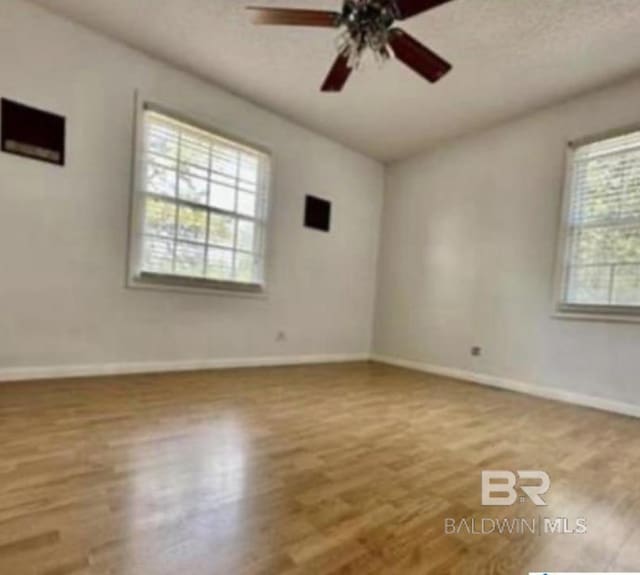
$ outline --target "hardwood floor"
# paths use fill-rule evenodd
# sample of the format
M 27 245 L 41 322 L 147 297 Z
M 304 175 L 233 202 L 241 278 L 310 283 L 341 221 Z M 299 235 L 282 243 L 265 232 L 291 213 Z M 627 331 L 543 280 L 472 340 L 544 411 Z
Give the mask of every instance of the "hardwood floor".
M 119 575 L 390 574 L 399 573 L 512 574 L 533 571 L 640 571 L 640 421 L 375 364 L 351 364 L 0 384 L 0 575 Z M 548 472 L 552 482 L 545 509 L 521 502 L 509 507 L 480 506 L 482 469 L 540 469 Z M 540 515 L 587 518 L 588 534 L 445 534 L 445 519 L 536 517 Z

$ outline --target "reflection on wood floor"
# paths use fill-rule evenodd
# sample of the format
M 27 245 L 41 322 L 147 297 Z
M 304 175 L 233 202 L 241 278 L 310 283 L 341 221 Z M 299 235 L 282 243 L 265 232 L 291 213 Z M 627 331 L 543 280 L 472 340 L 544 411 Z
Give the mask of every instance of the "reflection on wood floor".
M 640 570 L 640 421 L 376 364 L 363 363 L 38 382 L 0 385 L 0 574 L 5 575 L 103 575 L 382 574 L 405 573 L 508 574 L 549 571 Z M 552 476 L 545 509 L 525 503 L 489 508 L 480 506 L 480 474 L 483 469 L 542 469 Z M 589 529 L 587 535 L 445 534 L 444 519 L 533 517 L 548 516 L 585 517 Z

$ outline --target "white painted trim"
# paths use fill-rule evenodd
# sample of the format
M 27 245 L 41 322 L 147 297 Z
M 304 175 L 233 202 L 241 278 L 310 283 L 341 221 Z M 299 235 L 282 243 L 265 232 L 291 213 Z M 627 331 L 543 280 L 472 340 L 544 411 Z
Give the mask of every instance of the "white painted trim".
M 371 359 L 378 362 L 441 376 L 458 379 L 538 397 L 620 414 L 640 418 L 640 405 L 592 396 L 561 389 L 548 387 L 459 369 L 435 365 L 417 361 L 409 360 L 382 355 L 374 354 Z
M 552 388 L 479 373 L 378 354 L 356 353 L 352 354 L 334 354 L 235 358 L 158 362 L 139 362 L 106 364 L 72 365 L 8 368 L 0 368 L 0 382 L 134 374 L 144 374 L 254 367 L 272 367 L 364 361 L 373 361 L 445 377 L 462 380 L 542 398 L 549 399 L 629 416 L 640 418 L 640 405 L 586 395 L 556 388 Z
M 355 353 L 353 354 L 336 354 L 234 358 L 159 362 L 140 362 L 84 365 L 70 365 L 8 368 L 0 368 L 0 382 L 63 378 L 133 374 L 156 373 L 254 367 L 285 366 L 363 361 L 369 361 L 369 353 Z

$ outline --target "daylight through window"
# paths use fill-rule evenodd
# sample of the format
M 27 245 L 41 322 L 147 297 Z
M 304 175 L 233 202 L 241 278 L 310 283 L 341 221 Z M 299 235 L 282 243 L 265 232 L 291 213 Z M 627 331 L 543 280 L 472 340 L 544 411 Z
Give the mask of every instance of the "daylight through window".
M 269 157 L 262 152 L 187 124 L 152 110 L 145 110 L 142 165 L 139 179 L 141 210 L 141 244 L 138 275 L 160 278 L 181 278 L 230 285 L 261 286 L 264 282 L 264 256 L 267 191 L 269 176 Z
M 569 305 L 588 306 L 631 307 L 640 306 L 640 131 L 577 147 L 574 151 L 566 220 L 566 252 L 564 282 L 564 303 Z

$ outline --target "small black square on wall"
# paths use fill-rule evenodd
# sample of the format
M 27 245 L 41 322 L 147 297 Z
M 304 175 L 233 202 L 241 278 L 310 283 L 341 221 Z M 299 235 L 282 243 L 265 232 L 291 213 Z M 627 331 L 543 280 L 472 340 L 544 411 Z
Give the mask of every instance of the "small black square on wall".
M 306 196 L 305 213 L 305 226 L 311 228 L 327 232 L 330 230 L 331 210 L 331 202 L 323 199 L 311 196 Z
M 3 98 L 1 103 L 2 123 L 1 145 L 3 151 L 10 153 L 59 165 L 65 165 L 65 118 L 61 116 L 40 110 Z

